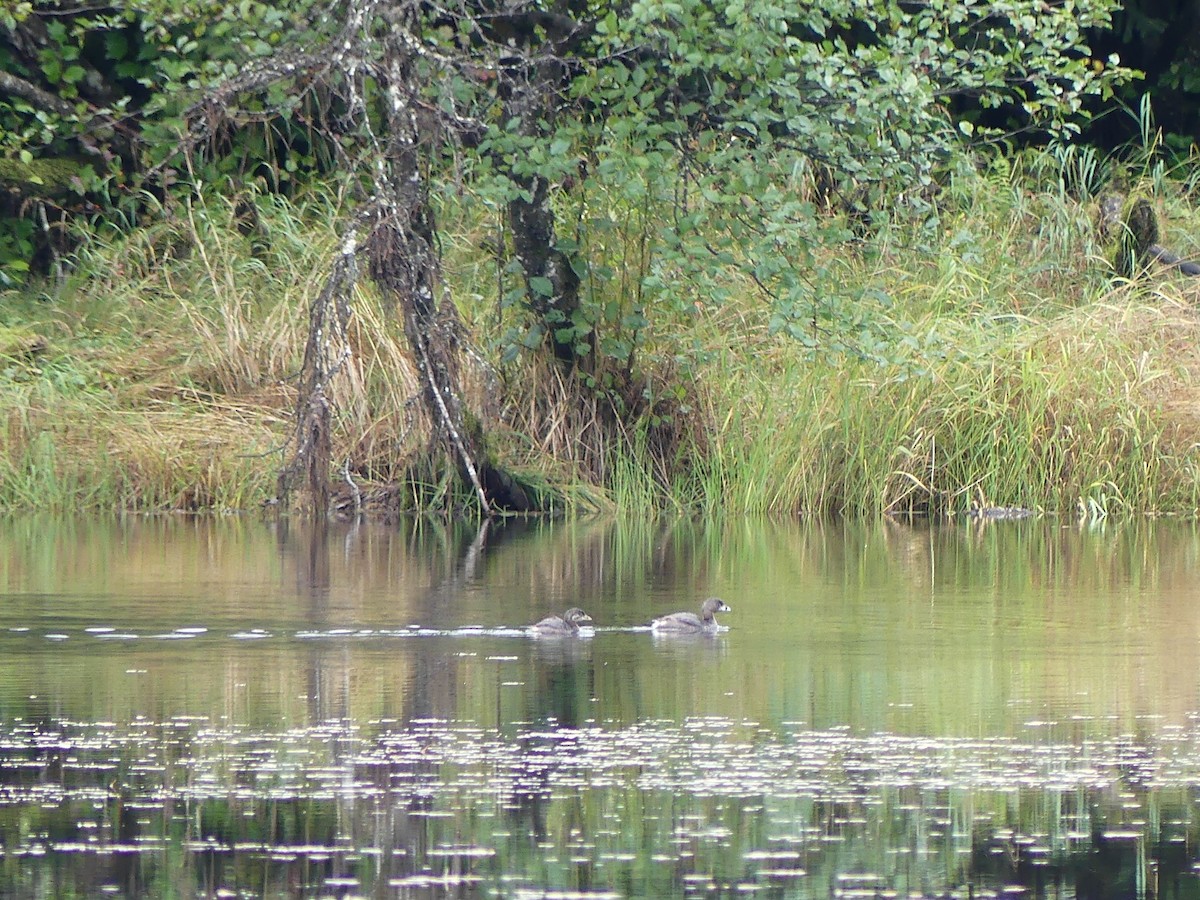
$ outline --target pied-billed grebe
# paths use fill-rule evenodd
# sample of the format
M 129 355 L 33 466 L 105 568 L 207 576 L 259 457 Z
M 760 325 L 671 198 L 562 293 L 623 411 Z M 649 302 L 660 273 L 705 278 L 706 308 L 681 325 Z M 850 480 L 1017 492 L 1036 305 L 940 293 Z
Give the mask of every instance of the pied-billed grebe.
M 710 597 L 702 603 L 700 616 L 687 612 L 675 613 L 655 619 L 651 624 L 652 630 L 657 633 L 681 633 L 714 632 L 718 630 L 714 613 L 731 611 L 730 607 L 717 597 Z
M 541 620 L 531 627 L 535 634 L 549 636 L 570 636 L 580 634 L 580 623 L 588 623 L 593 621 L 589 615 L 579 608 L 570 608 L 561 616 L 551 616 Z

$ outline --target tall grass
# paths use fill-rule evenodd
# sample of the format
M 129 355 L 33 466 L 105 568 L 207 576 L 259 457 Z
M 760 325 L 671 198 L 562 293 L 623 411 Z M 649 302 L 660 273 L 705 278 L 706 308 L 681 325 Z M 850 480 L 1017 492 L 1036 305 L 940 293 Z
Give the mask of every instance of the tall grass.
M 55 298 L 13 298 L 6 312 L 47 338 L 47 348 L 40 355 L 11 358 L 0 370 L 0 398 L 11 413 L 0 434 L 5 452 L 0 467 L 0 508 L 245 509 L 268 499 L 285 429 L 306 321 L 304 299 L 318 275 L 324 248 L 335 238 L 331 230 L 322 235 L 303 210 L 266 198 L 250 198 L 264 206 L 259 218 L 270 232 L 258 246 L 237 230 L 234 199 L 206 201 L 205 205 L 162 214 L 154 226 L 125 233 L 99 232 L 84 246 L 74 279 Z
M 1087 217 L 1093 210 L 1062 191 L 1030 192 L 1026 173 L 1007 165 L 957 188 L 959 205 L 944 216 L 925 253 L 913 253 L 913 235 L 893 235 L 892 246 L 904 248 L 870 268 L 846 268 L 846 278 L 877 284 L 895 301 L 890 315 L 899 338 L 888 360 L 806 353 L 787 342 L 762 340 L 744 331 L 713 335 L 714 432 L 710 453 L 678 493 L 706 512 L 827 514 L 962 510 L 971 505 L 1020 505 L 1062 513 L 1161 512 L 1195 515 L 1198 497 L 1196 388 L 1198 322 L 1193 306 L 1197 286 L 1170 273 L 1150 273 L 1138 284 L 1110 283 Z
M 777 384 L 756 388 L 753 399 L 737 404 L 720 433 L 703 494 L 706 506 L 741 512 L 797 511 L 862 513 L 964 509 L 969 505 L 1019 505 L 1057 511 L 1194 511 L 1197 498 L 1194 426 L 1180 419 L 1180 392 L 1190 393 L 1187 365 L 1177 359 L 1162 360 L 1153 349 L 1200 338 L 1194 315 L 1186 308 L 1111 304 L 1085 309 L 1041 325 L 1024 325 L 1003 342 L 964 334 L 957 343 L 960 353 L 922 374 L 848 362 L 835 377 L 829 368 L 797 364 Z M 965 353 L 973 338 L 978 353 Z
M 600 394 L 581 378 L 529 354 L 502 364 L 496 336 L 520 314 L 497 303 L 503 287 L 496 217 L 448 194 L 441 214 L 443 270 L 462 317 L 467 404 L 488 428 L 490 453 L 561 509 L 606 510 L 646 519 L 664 510 L 718 515 L 937 512 L 981 505 L 1020 505 L 1062 513 L 1195 512 L 1200 508 L 1200 414 L 1197 285 L 1170 272 L 1150 272 L 1133 284 L 1111 282 L 1092 225 L 1095 189 L 1120 162 L 1054 148 L 1037 157 L 1000 159 L 945 186 L 936 216 L 915 224 L 879 226 L 868 246 L 830 248 L 819 261 L 881 337 L 861 351 L 808 346 L 769 331 L 769 305 L 733 268 L 720 274 L 723 305 L 656 306 L 644 286 L 661 220 L 645 205 L 623 217 L 619 197 L 594 197 L 616 223 L 587 248 L 614 276 L 588 286 L 598 300 L 647 306 L 651 323 L 638 336 L 639 380 L 626 396 Z M 297 202 L 253 194 L 205 199 L 163 212 L 149 228 L 94 235 L 81 254 L 72 282 L 54 297 L 5 295 L 0 325 L 19 323 L 49 339 L 47 350 L 0 359 L 0 508 L 247 509 L 270 499 L 291 417 L 311 298 L 319 291 L 338 240 L 339 197 L 314 192 Z M 351 362 L 333 385 L 336 465 L 363 484 L 403 484 L 391 502 L 418 508 L 442 504 L 453 490 L 453 471 L 413 467 L 431 438 L 416 373 L 396 319 L 365 286 L 355 296 Z M 1189 251 L 1187 182 L 1142 161 L 1123 178 L 1155 198 L 1177 249 Z

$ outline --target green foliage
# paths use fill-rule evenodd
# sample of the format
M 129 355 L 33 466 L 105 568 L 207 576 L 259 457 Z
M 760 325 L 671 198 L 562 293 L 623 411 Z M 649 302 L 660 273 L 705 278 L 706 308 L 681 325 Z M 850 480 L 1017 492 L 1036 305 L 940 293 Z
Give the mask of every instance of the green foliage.
M 515 260 L 502 270 L 501 307 L 508 327 L 500 336 L 502 360 L 542 346 L 548 329 L 563 341 L 586 336 L 586 382 L 614 389 L 637 363 L 675 368 L 685 377 L 702 356 L 653 357 L 654 333 L 666 323 L 720 308 L 749 281 L 765 303 L 770 332 L 791 336 L 812 351 L 889 363 L 899 353 L 889 315 L 895 299 L 875 285 L 847 287 L 838 257 L 875 253 L 870 240 L 892 221 L 923 221 L 936 228 L 937 197 L 954 174 L 975 165 L 972 152 L 1016 136 L 1046 136 L 1066 145 L 1088 118 L 1088 100 L 1106 98 L 1132 75 L 1113 58 L 1093 59 L 1084 35 L 1106 24 L 1116 4 L 1103 2 L 1050 7 L 1033 14 L 1021 4 L 937 2 L 916 7 L 845 0 L 813 9 L 750 1 L 715 7 L 700 0 L 593 8 L 591 42 L 575 51 L 575 68 L 554 118 L 538 133 L 519 120 L 499 116 L 490 93 L 462 80 L 443 87 L 442 104 L 467 102 L 492 128 L 468 164 L 478 200 L 498 212 L 534 177 L 562 187 L 554 199 L 559 221 L 574 229 L 556 242 L 584 282 L 582 305 L 569 318 L 528 314 L 553 296 L 548 278 L 524 279 Z
M 490 81 L 470 78 L 468 66 L 447 79 L 430 66 L 430 96 L 440 108 L 460 110 L 492 125 L 471 170 L 501 178 L 477 184 L 485 202 L 503 204 L 528 176 L 624 197 L 630 212 L 668 209 L 666 216 L 640 215 L 644 283 L 632 287 L 643 297 L 614 315 L 604 270 L 583 255 L 588 235 L 579 234 L 561 247 L 594 284 L 591 306 L 570 322 L 532 322 L 583 337 L 603 328 L 601 352 L 620 365 L 633 354 L 652 303 L 691 304 L 724 269 L 751 272 L 772 305 L 774 327 L 813 344 L 857 346 L 863 322 L 849 309 L 862 298 L 838 298 L 834 273 L 810 270 L 809 246 L 846 243 L 855 222 L 821 213 L 829 209 L 855 216 L 860 228 L 900 210 L 925 211 L 933 188 L 962 152 L 966 136 L 990 141 L 1007 131 L 1076 133 L 1087 97 L 1104 96 L 1129 73 L 1088 53 L 1084 34 L 1107 23 L 1115 4 L 1105 0 L 1048 7 L 1035 15 L 1020 4 L 933 2 L 917 8 L 850 0 L 791 10 L 763 0 L 740 0 L 719 9 L 699 0 L 666 4 L 638 2 L 588 8 L 592 39 L 570 51 L 575 65 L 554 125 L 541 133 L 503 119 Z M 275 187 L 320 162 L 320 143 L 304 113 L 302 93 L 283 79 L 240 99 L 244 127 L 213 136 L 207 161 L 172 158 L 196 93 L 279 51 L 321 46 L 337 23 L 311 2 L 279 6 L 244 0 L 199 5 L 160 0 L 63 11 L 49 0 L 16 5 L 0 22 L 0 65 L 61 101 L 49 110 L 22 96 L 0 96 L 0 157 L 82 157 L 70 210 L 89 202 L 135 214 L 140 207 L 140 176 L 158 166 L 163 185 L 178 177 L 212 184 L 231 174 L 260 174 Z M 436 50 L 484 66 L 491 65 L 489 43 L 464 52 L 463 35 L 488 35 L 486 22 L 464 8 L 453 28 L 437 27 L 422 33 Z M 29 248 L 25 243 L 9 249 L 1 265 Z M 517 344 L 537 345 L 523 328 Z
M 253 178 L 275 191 L 336 155 L 350 194 L 371 187 L 388 162 L 389 116 L 413 109 L 426 179 L 480 212 L 504 212 L 517 200 L 555 213 L 549 243 L 582 282 L 579 304 L 558 304 L 562 270 L 527 271 L 501 237 L 495 244 L 502 359 L 517 366 L 526 349 L 568 348 L 586 387 L 606 395 L 603 416 L 626 428 L 630 446 L 671 464 L 687 448 L 652 435 L 688 412 L 692 396 L 685 388 L 711 359 L 706 346 L 669 339 L 752 294 L 766 340 L 788 338 L 806 363 L 821 357 L 900 371 L 906 379 L 932 367 L 906 341 L 929 347 L 899 321 L 897 292 L 883 277 L 846 277 L 887 265 L 889 251 L 922 255 L 945 230 L 943 194 L 991 148 L 1018 134 L 1069 140 L 1088 117 L 1087 102 L 1105 98 L 1131 75 L 1113 60 L 1092 58 L 1084 34 L 1107 23 L 1114 0 L 1091 0 L 1032 9 L 1025 3 L 849 0 L 787 7 L 766 0 L 635 2 L 579 7 L 568 39 L 553 37 L 533 6 L 516 11 L 540 22 L 515 42 L 500 31 L 507 16 L 480 16 L 475 8 L 407 7 L 348 4 L 348 10 L 380 15 L 332 36 L 343 24 L 307 2 L 281 10 L 250 0 L 191 5 L 159 0 L 62 12 L 50 2 L 33 3 L 0 22 L 0 65 L 46 95 L 10 93 L 0 97 L 0 157 L 78 160 L 66 200 L 39 191 L 36 205 L 79 212 L 92 203 L 108 221 L 137 222 L 148 210 L 190 220 L 198 249 L 209 245 L 192 214 L 212 196 L 202 185 L 229 186 Z M 357 65 L 322 69 L 318 86 L 290 76 L 289 58 L 351 51 Z M 990 255 L 970 220 L 954 222 L 949 268 Z M 48 230 L 34 227 L 4 249 L 13 281 Z M 215 347 L 243 314 L 237 304 L 194 322 Z M 641 478 L 630 470 L 619 474 L 628 494 L 651 498 L 668 477 Z M 542 105 L 518 109 L 522 82 Z M 402 85 L 386 81 L 402 66 L 417 73 Z M 411 84 L 421 95 L 397 100 L 394 91 Z M 219 280 L 208 257 L 200 277 Z M 237 277 L 220 290 L 237 299 Z
M 645 241 L 651 246 L 641 287 L 649 305 L 721 305 L 723 277 L 732 270 L 750 277 L 770 306 L 772 328 L 816 348 L 870 357 L 886 353 L 881 314 L 890 302 L 886 294 L 842 291 L 837 267 L 817 262 L 814 247 L 852 246 L 892 216 L 927 215 L 938 184 L 965 161 L 971 143 L 994 141 L 1010 132 L 1040 131 L 1059 137 L 1077 133 L 1088 96 L 1106 96 L 1130 74 L 1114 63 L 1090 58 L 1081 29 L 1104 25 L 1114 6 L 1111 2 L 1047 8 L 1036 15 L 1017 4 L 931 2 L 910 13 L 899 5 L 846 1 L 791 9 L 768 2 L 738 2 L 719 8 L 698 0 L 676 3 L 634 3 L 626 16 L 600 19 L 600 59 L 616 61 L 597 66 L 572 84 L 578 99 L 606 112 L 585 137 L 596 179 L 626 195 L 632 207 L 644 201 L 672 212 Z M 628 47 L 642 48 L 636 64 L 629 63 Z
M 309 0 L 285 5 L 246 0 L 198 4 L 156 0 L 63 8 L 54 0 L 20 3 L 0 14 L 0 68 L 25 86 L 0 94 L 0 184 L 16 192 L 17 202 L 0 202 L 0 234 L 11 228 L 26 231 L 24 240 L 0 242 L 0 286 L 22 280 L 37 250 L 68 248 L 60 228 L 56 236 L 36 235 L 20 221 L 34 221 L 48 210 L 76 215 L 96 213 L 132 222 L 144 212 L 144 187 L 162 193 L 181 180 L 215 182 L 233 174 L 260 175 L 275 187 L 291 178 L 297 163 L 290 157 L 312 155 L 307 128 L 289 118 L 297 106 L 280 91 L 250 100 L 243 112 L 247 123 L 259 123 L 236 133 L 214 134 L 207 160 L 174 157 L 186 111 L 201 91 L 242 71 L 248 62 L 268 56 L 287 41 L 303 41 L 310 34 L 306 18 L 316 4 Z M 68 171 L 69 178 L 48 178 L 37 167 Z
M 843 290 L 872 303 L 888 348 L 876 356 L 818 355 L 780 331 L 772 335 L 750 279 L 724 272 L 720 307 L 650 307 L 637 352 L 662 367 L 644 398 L 650 413 L 623 421 L 627 440 L 602 447 L 601 466 L 587 467 L 579 448 L 603 429 L 555 392 L 580 385 L 530 353 L 494 371 L 479 368 L 490 448 L 512 470 L 544 473 L 571 508 L 613 508 L 639 517 L 660 509 L 759 514 L 965 509 L 969 501 L 1071 511 L 1077 507 L 1193 514 L 1200 496 L 1195 378 L 1200 337 L 1187 279 L 1151 271 L 1133 285 L 1112 285 L 1091 222 L 1095 210 L 1060 191 L 1052 153 L 1041 160 L 997 155 L 986 167 L 957 174 L 942 193 L 939 226 L 898 222 L 880 226 L 877 254 L 837 257 L 840 247 L 813 247 L 814 264 L 836 271 Z M 273 494 L 272 470 L 294 400 L 292 382 L 304 345 L 303 312 L 318 289 L 324 262 L 339 244 L 336 199 L 305 191 L 299 204 L 270 193 L 193 205 L 187 215 L 125 237 L 104 229 L 88 247 L 56 300 L 0 295 L 0 445 L 0 508 L 253 508 Z M 377 297 L 356 297 L 355 353 L 329 393 L 336 406 L 335 457 L 366 482 L 409 481 L 395 508 L 441 508 L 457 482 L 451 467 L 426 470 L 423 483 L 403 463 L 428 440 L 413 399 L 422 386 Z M 481 334 L 496 320 L 495 265 L 479 236 L 491 233 L 477 206 L 447 189 L 438 205 L 448 290 L 459 300 L 466 334 Z M 585 246 L 589 257 L 606 260 L 608 285 L 636 284 L 642 259 L 617 252 L 644 223 L 623 220 L 620 197 L 593 197 L 589 216 L 611 222 L 611 232 Z M 233 226 L 243 199 L 259 209 L 260 233 L 245 237 Z M 1189 213 L 1175 191 L 1166 195 L 1163 223 L 1177 222 Z M 687 437 L 664 447 L 663 397 L 672 398 L 670 427 Z M 887 302 L 871 293 L 879 283 L 888 286 Z

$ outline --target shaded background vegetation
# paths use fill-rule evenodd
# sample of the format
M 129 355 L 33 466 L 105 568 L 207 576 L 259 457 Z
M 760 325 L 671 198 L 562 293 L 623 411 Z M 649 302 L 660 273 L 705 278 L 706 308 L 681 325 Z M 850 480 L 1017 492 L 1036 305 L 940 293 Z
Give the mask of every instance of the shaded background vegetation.
M 1191 4 L 1174 0 L 1128 0 L 1114 16 L 1112 30 L 1096 34 L 1095 47 L 1099 53 L 1117 52 L 1126 64 L 1144 73 L 1143 79 L 1118 92 L 1118 96 L 1127 108 L 1137 108 L 1144 92 L 1153 97 L 1154 111 L 1166 143 L 1174 150 L 1186 154 L 1200 138 L 1200 18 Z M 1115 114 L 1103 116 L 1088 136 L 1104 149 L 1114 149 L 1138 137 L 1135 120 Z

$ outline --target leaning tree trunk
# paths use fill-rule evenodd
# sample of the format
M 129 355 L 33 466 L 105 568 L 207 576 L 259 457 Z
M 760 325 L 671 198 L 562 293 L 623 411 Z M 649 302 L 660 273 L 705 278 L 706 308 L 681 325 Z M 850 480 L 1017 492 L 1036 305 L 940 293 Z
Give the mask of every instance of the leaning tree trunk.
M 353 355 L 348 333 L 360 253 L 367 258 L 367 272 L 393 310 L 398 310 L 421 383 L 421 399 L 433 427 L 432 454 L 449 457 L 486 517 L 501 509 L 527 512 L 536 505 L 515 478 L 488 460 L 481 417 L 466 409 L 460 368 L 461 334 L 454 303 L 443 292 L 426 176 L 427 157 L 447 145 L 447 134 L 478 138 L 484 126 L 424 97 L 432 71 L 450 78 L 470 67 L 468 59 L 444 55 L 436 43 L 421 42 L 419 4 L 388 0 L 347 0 L 343 29 L 324 46 L 282 52 L 228 79 L 187 111 L 189 127 L 179 150 L 193 150 L 221 124 L 235 123 L 234 100 L 241 94 L 263 95 L 282 84 L 284 94 L 299 96 L 318 89 L 328 93 L 334 114 L 315 120 L 319 132 L 340 155 L 355 183 L 375 185 L 346 235 L 326 283 L 310 309 L 308 338 L 300 378 L 295 427 L 288 448 L 289 457 L 279 476 L 279 501 L 286 506 L 293 489 L 304 488 L 317 516 L 328 512 L 333 464 L 331 403 L 328 386 Z M 529 238 L 523 238 L 522 249 L 534 273 L 548 273 L 561 264 L 562 277 L 554 276 L 568 297 L 567 316 L 578 301 L 578 280 L 558 251 L 540 257 Z M 546 232 L 534 225 L 522 233 L 541 234 L 553 244 L 553 221 Z M 532 205 L 535 217 L 549 209 L 544 201 Z
M 388 145 L 386 155 L 388 164 L 378 185 L 381 217 L 366 243 L 370 275 L 383 293 L 385 301 L 401 311 L 405 334 L 421 377 L 423 400 L 440 438 L 456 464 L 463 483 L 473 487 L 485 516 L 491 514 L 492 506 L 482 479 L 489 467 L 478 420 L 467 421 L 460 398 L 457 315 L 449 296 L 439 305 L 436 295 L 441 288 L 439 262 L 434 246 L 433 216 L 420 161 L 420 119 L 412 101 L 418 95 L 408 45 L 396 40 L 389 42 L 387 57 Z
M 376 188 L 343 244 L 341 256 L 310 315 L 310 334 L 301 383 L 294 456 L 281 478 L 282 489 L 303 473 L 318 513 L 328 508 L 330 413 L 324 389 L 351 350 L 345 339 L 357 252 L 365 254 L 368 274 L 392 310 L 398 310 L 421 382 L 421 399 L 434 429 L 432 451 L 452 458 L 463 485 L 473 492 L 484 517 L 501 509 L 528 511 L 534 504 L 513 477 L 489 461 L 480 417 L 464 408 L 460 365 L 460 327 L 456 309 L 448 295 L 438 302 L 443 289 L 422 149 L 437 144 L 438 114 L 420 98 L 421 86 L 415 62 L 423 51 L 405 25 L 403 9 L 389 8 L 381 16 L 390 28 L 384 39 L 382 59 L 370 66 L 369 74 L 377 83 L 385 110 L 380 134 L 371 125 L 360 80 L 366 67 L 350 59 L 342 72 L 359 104 L 357 111 L 374 147 L 370 170 Z M 378 3 L 371 0 L 352 5 L 350 22 L 369 30 Z

